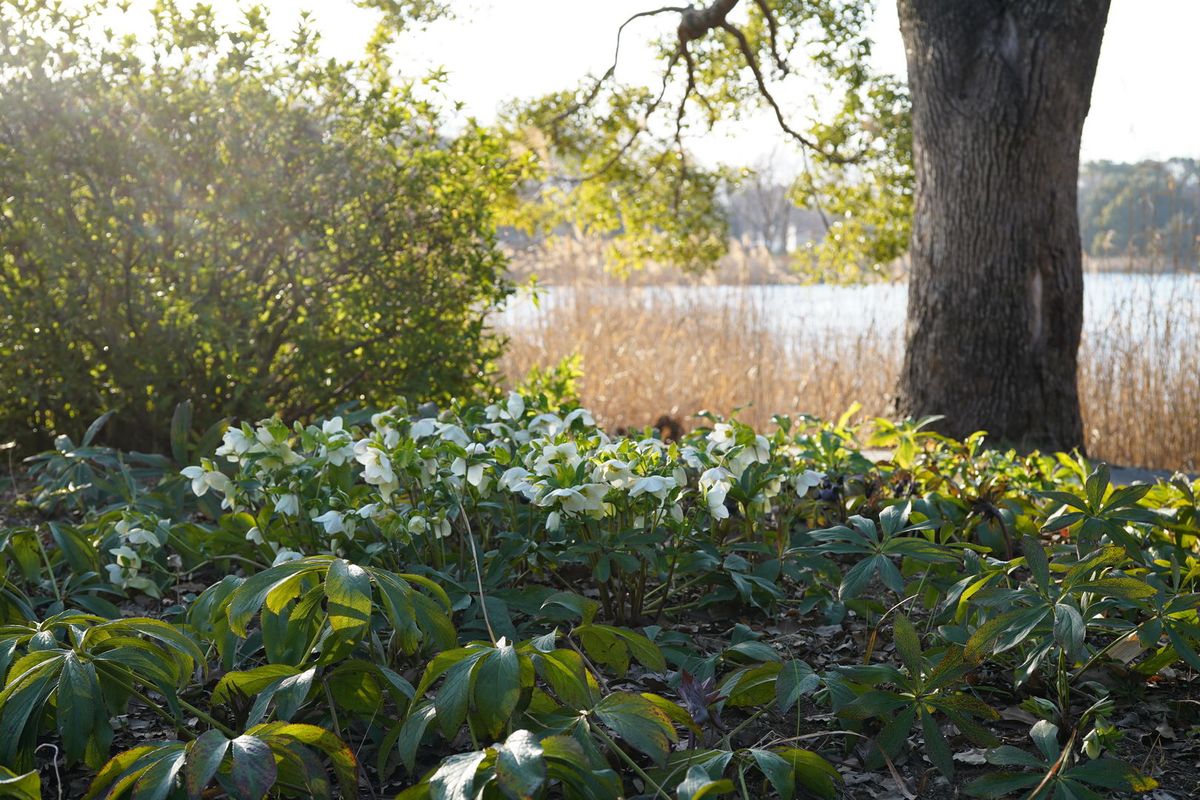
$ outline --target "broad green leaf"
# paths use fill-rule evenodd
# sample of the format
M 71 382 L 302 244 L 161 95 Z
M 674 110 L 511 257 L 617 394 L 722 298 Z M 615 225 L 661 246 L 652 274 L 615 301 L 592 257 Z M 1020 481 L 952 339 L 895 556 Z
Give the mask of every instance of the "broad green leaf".
M 500 735 L 515 710 L 521 694 L 520 669 L 520 659 L 514 646 L 505 643 L 497 646 L 495 650 L 481 661 L 476 671 L 474 683 L 477 687 L 472 696 L 474 708 L 486 734 L 493 739 Z
M 625 692 L 616 692 L 605 697 L 595 707 L 594 714 L 609 728 L 630 745 L 660 764 L 665 760 L 671 744 L 677 737 L 668 717 L 652 703 L 639 695 Z
M 190 798 L 199 797 L 204 789 L 216 774 L 229 748 L 229 739 L 218 730 L 208 730 L 189 745 L 186 759 L 185 774 L 187 791 Z
M 796 748 L 782 748 L 774 751 L 791 765 L 796 783 L 823 800 L 832 800 L 838 793 L 838 788 L 842 781 L 842 777 L 835 767 L 822 757 L 812 751 Z
M 999 772 L 986 775 L 971 782 L 962 790 L 968 795 L 986 800 L 997 800 L 1008 797 L 1018 790 L 1029 789 L 1038 785 L 1042 779 L 1042 775 L 1035 773 L 1018 773 Z
M 336 559 L 329 566 L 324 585 L 330 626 L 334 635 L 343 646 L 342 651 L 356 644 L 365 632 L 370 622 L 372 604 L 371 600 L 372 594 L 370 578 L 365 570 L 342 559 Z
M 795 793 L 795 778 L 793 766 L 790 762 L 776 753 L 766 750 L 753 748 L 749 750 L 759 769 L 770 783 L 777 797 L 781 800 L 792 800 Z
M 733 791 L 734 787 L 732 781 L 725 779 L 712 779 L 702 767 L 695 765 L 689 769 L 684 780 L 676 788 L 678 800 L 700 800 Z
M 396 744 L 401 761 L 410 773 L 414 771 L 415 767 L 416 754 L 429 724 L 436 717 L 436 709 L 432 703 L 426 702 L 417 706 L 406 718 L 401 728 Z
M 13 800 L 42 800 L 42 794 L 39 774 L 35 769 L 20 775 L 0 765 L 0 797 L 9 798 Z
M 74 763 L 83 757 L 95 726 L 99 724 L 108 725 L 108 716 L 104 708 L 104 701 L 94 664 L 82 662 L 74 652 L 67 652 L 63 659 L 56 695 L 56 711 L 58 730 L 63 742 L 67 763 Z
M 178 750 L 170 755 L 158 760 L 141 774 L 134 786 L 131 800 L 165 800 L 176 788 L 177 777 L 185 765 L 186 755 L 182 750 Z
M 1057 726 L 1046 720 L 1039 720 L 1031 729 L 1030 734 L 1042 755 L 1049 761 L 1053 762 L 1060 756 L 1060 746 L 1058 742 L 1058 736 L 1059 730 Z
M 934 765 L 943 775 L 952 780 L 954 776 L 954 770 L 953 757 L 944 736 L 933 717 L 922 709 L 920 714 L 921 726 L 927 754 Z
M 231 741 L 229 746 L 232 754 L 232 763 L 230 777 L 236 800 L 261 800 L 275 782 L 277 775 L 276 761 L 269 746 L 261 739 L 248 735 L 242 735 Z
M 923 670 L 923 661 L 919 636 L 916 630 L 905 615 L 897 613 L 893 625 L 893 636 L 897 654 L 913 679 L 920 680 Z
M 473 800 L 474 794 L 473 787 L 477 769 L 487 755 L 484 751 L 453 755 L 444 760 L 429 780 L 431 797 L 435 800 Z
M 1027 562 L 1037 587 L 1044 592 L 1048 591 L 1050 586 L 1050 577 L 1049 562 L 1040 539 L 1027 534 L 1022 537 L 1022 547 Z
M 820 678 L 807 663 L 801 660 L 789 660 L 783 664 L 776 678 L 776 698 L 779 709 L 785 712 L 796 706 L 802 696 L 814 691 L 820 684 Z
M 543 748 L 535 735 L 526 730 L 518 730 L 511 734 L 497 750 L 495 770 L 497 783 L 506 796 L 522 800 L 532 797 L 541 787 L 546 779 L 546 767 L 543 757 Z

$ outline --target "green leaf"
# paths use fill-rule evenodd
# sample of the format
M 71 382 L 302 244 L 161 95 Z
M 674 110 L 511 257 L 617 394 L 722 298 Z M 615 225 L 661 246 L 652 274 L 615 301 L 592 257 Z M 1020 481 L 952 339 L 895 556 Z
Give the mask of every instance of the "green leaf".
M 1144 599 L 1155 595 L 1157 591 L 1153 586 L 1136 578 L 1125 576 L 1114 576 L 1110 575 L 1094 581 L 1082 582 L 1072 587 L 1075 592 L 1092 592 L 1105 597 L 1110 597 L 1125 600 L 1135 600 Z
M 713 780 L 701 766 L 693 765 L 688 771 L 683 782 L 679 784 L 676 791 L 678 800 L 698 800 L 733 791 L 734 787 L 732 781 L 725 779 Z
M 1045 592 L 1049 590 L 1050 580 L 1049 562 L 1041 542 L 1038 538 L 1027 534 L 1022 537 L 1022 549 L 1026 557 L 1026 562 L 1029 567 L 1038 588 Z
M 229 739 L 218 730 L 208 730 L 189 745 L 186 760 L 185 774 L 187 791 L 189 798 L 199 798 L 204 789 L 216 774 L 229 748 Z
M 42 800 L 42 795 L 39 772 L 34 770 L 19 775 L 0 765 L 0 797 L 9 798 L 13 800 Z
M 665 713 L 640 695 L 624 692 L 616 692 L 605 697 L 595 706 L 594 713 L 605 725 L 630 745 L 660 764 L 666 759 L 671 743 L 677 739 L 674 729 Z
M 284 722 L 274 722 L 252 728 L 246 733 L 275 742 L 281 740 L 318 748 L 330 759 L 342 788 L 342 797 L 351 797 L 357 795 L 358 775 L 358 764 L 353 752 L 348 745 L 332 732 L 316 725 Z
M 1099 510 L 1106 491 L 1110 484 L 1110 472 L 1107 464 L 1099 463 L 1087 479 L 1085 485 L 1085 491 L 1088 503 L 1091 509 Z
M 437 723 L 444 738 L 452 740 L 462 725 L 468 713 L 473 671 L 481 658 L 489 654 L 491 650 L 479 650 L 474 656 L 460 661 L 447 672 L 446 678 L 435 697 L 434 704 L 437 711 Z
M 517 800 L 525 800 L 533 797 L 546 780 L 546 765 L 543 758 L 543 748 L 535 735 L 525 730 L 518 730 L 511 734 L 497 750 L 495 770 L 497 784 L 507 797 Z
M 335 559 L 329 566 L 324 585 L 329 623 L 334 636 L 341 646 L 328 655 L 335 656 L 346 652 L 362 638 L 370 623 L 372 603 L 372 594 L 370 578 L 365 570 L 342 559 Z
M 104 702 L 94 664 L 82 662 L 74 652 L 67 652 L 63 659 L 62 670 L 57 684 L 56 703 L 57 722 L 59 733 L 62 738 L 67 763 L 74 763 L 83 757 L 96 725 L 108 725 L 108 716 L 104 708 Z
M 933 717 L 923 709 L 920 714 L 921 725 L 927 754 L 934 765 L 948 779 L 953 780 L 954 774 L 953 758 L 946 740 Z
M 473 800 L 474 794 L 473 789 L 475 777 L 478 768 L 486 756 L 484 751 L 453 755 L 444 760 L 429 780 L 432 800 Z
M 318 567 L 310 559 L 302 559 L 285 563 L 269 568 L 246 579 L 231 593 L 227 613 L 230 629 L 240 637 L 246 637 L 248 624 L 259 611 L 272 589 L 299 573 L 313 570 Z
M 1047 720 L 1039 720 L 1031 729 L 1030 734 L 1042 755 L 1050 762 L 1056 761 L 1060 753 L 1060 747 L 1058 741 L 1058 727 Z
M 1067 603 L 1057 603 L 1054 608 L 1054 636 L 1059 645 L 1070 658 L 1078 652 L 1083 645 L 1086 629 L 1083 619 L 1078 610 Z
M 158 758 L 165 747 L 171 745 L 156 744 L 142 746 L 120 753 L 109 760 L 94 778 L 83 800 L 94 800 L 111 787 L 115 788 L 107 793 L 108 797 L 118 797 L 120 793 L 113 785 L 119 783 L 122 775 L 134 769 L 135 765 L 140 764 L 143 771 Z M 175 746 L 183 747 L 177 743 L 170 743 Z
M 221 679 L 213 689 L 211 701 L 216 706 L 230 703 L 235 692 L 246 697 L 257 695 L 273 683 L 299 674 L 298 667 L 284 664 L 266 664 L 249 670 L 228 672 Z
M 1109 758 L 1100 758 L 1079 764 L 1068 771 L 1064 776 L 1087 783 L 1114 790 L 1141 792 L 1146 792 L 1157 788 L 1158 784 L 1155 780 L 1140 773 L 1135 769 L 1118 760 Z
M 770 783 L 780 800 L 792 800 L 795 793 L 795 781 L 794 770 L 791 763 L 776 753 L 766 750 L 751 748 L 749 751 L 760 770 Z
M 801 660 L 790 660 L 784 663 L 776 678 L 776 698 L 779 709 L 785 712 L 797 705 L 801 697 L 815 690 L 820 684 L 820 678 L 807 663 Z
M 896 651 L 913 680 L 919 680 L 923 670 L 923 662 L 919 636 L 916 630 L 906 616 L 898 613 L 893 624 L 893 634 Z
M 277 775 L 275 758 L 266 742 L 254 736 L 242 735 L 231 741 L 229 746 L 232 753 L 232 765 L 230 777 L 236 800 L 261 800 L 275 782 Z
M 499 646 L 479 663 L 474 682 L 480 690 L 473 693 L 473 700 L 478 719 L 487 735 L 494 739 L 502 732 L 516 708 L 521 694 L 519 657 L 515 648 L 505 643 Z
M 818 754 L 807 750 L 795 748 L 782 748 L 774 751 L 791 765 L 796 783 L 818 797 L 827 800 L 832 800 L 838 793 L 838 787 L 842 781 L 842 776 L 832 764 Z
M 1042 775 L 1030 773 L 1017 773 L 1000 772 L 989 774 L 973 781 L 962 790 L 968 795 L 989 800 L 998 800 L 1007 796 L 1020 789 L 1028 789 L 1037 785 L 1042 781 Z
M 410 773 L 414 772 L 415 766 L 416 754 L 429 723 L 436 717 L 436 709 L 432 703 L 425 702 L 419 705 L 409 714 L 401 728 L 396 744 L 398 752 L 402 762 Z
M 558 649 L 548 653 L 534 654 L 533 661 L 539 676 L 546 682 L 557 697 L 569 708 L 579 710 L 589 708 L 595 702 L 594 693 L 589 684 L 585 667 L 581 656 L 573 650 Z
M 176 780 L 180 771 L 184 768 L 186 755 L 181 749 L 175 748 L 173 752 L 157 760 L 141 774 L 134 786 L 131 800 L 165 800 L 176 788 Z
M 727 697 L 726 704 L 732 707 L 758 706 L 766 704 L 778 694 L 776 679 L 781 667 L 778 663 L 770 662 L 755 666 L 743 668 L 729 675 L 721 685 L 721 693 Z
M 18 660 L 11 669 L 8 682 L 0 696 L 0 761 L 9 764 L 19 763 L 17 755 L 23 741 L 33 738 L 24 736 L 27 725 L 31 722 L 37 724 L 46 700 L 54 689 L 61 661 L 54 652 L 46 653 L 31 653 Z M 23 668 L 29 662 L 36 662 L 27 668 Z M 35 708 L 39 713 L 34 716 Z
M 767 643 L 755 641 L 744 641 L 726 648 L 725 653 L 737 653 L 759 662 L 777 662 L 781 660 L 778 652 Z

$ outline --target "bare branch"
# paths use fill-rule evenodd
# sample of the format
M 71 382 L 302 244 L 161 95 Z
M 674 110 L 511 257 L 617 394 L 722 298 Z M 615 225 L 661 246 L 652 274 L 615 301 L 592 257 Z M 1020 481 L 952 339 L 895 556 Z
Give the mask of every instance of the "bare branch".
M 805 147 L 821 154 L 823 158 L 831 162 L 841 164 L 848 163 L 857 159 L 847 158 L 824 150 L 813 141 L 789 125 L 780 107 L 768 88 L 751 46 L 744 33 L 737 27 L 727 22 L 722 22 L 719 27 L 734 37 L 744 58 L 754 77 L 759 93 L 772 109 L 780 129 Z
M 659 93 L 646 109 L 642 120 L 615 154 L 602 165 L 588 175 L 565 178 L 567 182 L 576 184 L 595 179 L 616 165 L 632 147 L 640 136 L 646 130 L 649 119 L 655 112 L 663 100 L 669 85 L 670 77 L 679 60 L 678 52 L 671 57 L 664 74 L 661 87 Z
M 778 49 L 778 23 L 766 0 L 755 0 L 755 4 L 759 7 L 767 25 L 771 52 L 776 68 L 782 76 L 787 76 L 790 72 L 788 65 Z
M 666 6 L 655 9 L 639 12 L 634 14 L 625 20 L 618 28 L 612 63 L 581 100 L 573 104 L 554 118 L 549 125 L 556 127 L 560 122 L 580 109 L 590 106 L 597 98 L 606 83 L 614 77 L 618 65 L 621 45 L 621 39 L 626 27 L 637 19 L 654 16 L 665 13 L 685 13 L 689 8 L 680 6 Z M 669 76 L 671 67 L 666 71 Z

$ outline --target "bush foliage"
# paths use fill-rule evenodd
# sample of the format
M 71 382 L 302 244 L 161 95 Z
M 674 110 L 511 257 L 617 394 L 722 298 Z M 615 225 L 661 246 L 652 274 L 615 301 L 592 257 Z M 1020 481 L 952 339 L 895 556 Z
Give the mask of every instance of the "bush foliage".
M 251 11 L 239 28 L 223 28 L 203 6 L 185 15 L 171 3 L 158 4 L 155 34 L 145 41 L 88 39 L 78 21 L 106 4 L 89 4 L 78 18 L 47 10 L 37 3 L 0 4 L 0 351 L 7 379 L 0 388 L 0 436 L 43 441 L 50 430 L 77 432 L 102 411 L 118 410 L 110 436 L 125 446 L 161 448 L 172 412 L 179 402 L 191 399 L 200 427 L 224 417 L 312 413 L 349 400 L 383 403 L 398 391 L 436 399 L 473 391 L 488 371 L 500 344 L 484 317 L 508 292 L 491 216 L 519 167 L 499 141 L 472 125 L 447 139 L 435 101 L 437 85 L 396 82 L 380 49 L 354 64 L 319 59 L 315 34 L 302 28 L 286 47 L 270 41 L 263 17 Z

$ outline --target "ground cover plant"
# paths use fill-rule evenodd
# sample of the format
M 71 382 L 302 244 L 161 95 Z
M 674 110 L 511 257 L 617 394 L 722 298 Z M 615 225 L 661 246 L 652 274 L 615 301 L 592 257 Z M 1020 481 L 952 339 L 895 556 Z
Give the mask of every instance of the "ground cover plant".
M 77 444 L 65 437 L 31 463 L 31 481 L 9 507 L 0 541 L 0 796 L 118 798 L 402 797 L 415 798 L 983 797 L 1086 798 L 1197 791 L 1190 734 L 1196 722 L 1193 678 L 1200 665 L 1197 483 L 1182 477 L 1152 485 L 1113 486 L 1105 466 L 1068 456 L 985 450 L 981 434 L 957 442 L 928 431 L 929 420 L 899 422 L 778 418 L 764 431 L 711 415 L 678 442 L 649 430 L 616 437 L 597 427 L 588 411 L 558 397 L 563 376 L 542 375 L 543 394 L 511 394 L 490 405 L 397 406 L 290 426 L 277 418 L 216 428 L 196 440 L 180 418 L 171 456 L 144 457 L 100 447 L 103 419 Z

